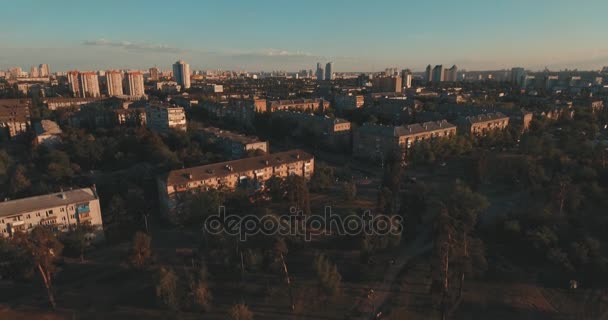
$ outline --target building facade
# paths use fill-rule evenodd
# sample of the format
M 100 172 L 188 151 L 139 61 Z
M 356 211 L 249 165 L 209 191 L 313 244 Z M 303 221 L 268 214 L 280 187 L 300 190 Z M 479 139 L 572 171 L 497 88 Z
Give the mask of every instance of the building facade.
M 160 133 L 167 133 L 171 130 L 187 131 L 187 125 L 185 110 L 181 107 L 164 104 L 151 104 L 146 107 L 146 123 L 148 128 L 153 131 Z
M 30 116 L 31 99 L 0 99 L 0 127 L 4 132 L 0 133 L 6 135 L 7 138 L 12 139 L 27 132 L 31 125 Z
M 144 80 L 143 73 L 136 71 L 131 71 L 126 73 L 126 83 L 127 95 L 134 97 L 142 97 L 145 95 L 144 88 Z
M 231 159 L 237 159 L 245 157 L 248 152 L 259 150 L 265 153 L 269 153 L 269 145 L 267 141 L 262 141 L 253 136 L 248 136 L 230 131 L 224 130 L 214 127 L 205 127 L 200 130 L 200 134 L 205 138 L 210 140 L 224 150 L 224 154 Z
M 101 212 L 98 195 L 94 187 L 66 191 L 50 194 L 0 202 L 0 236 L 9 237 L 18 231 L 27 232 L 39 225 L 47 226 L 56 231 L 68 231 L 70 227 L 74 227 L 80 224 L 89 224 L 94 227 L 94 232 L 89 236 L 95 240 L 99 240 L 103 239 L 103 225 Z
M 266 181 L 273 177 L 287 177 L 291 175 L 295 175 L 310 179 L 314 171 L 314 156 L 298 149 L 289 151 L 242 159 L 171 171 L 157 178 L 157 182 L 160 200 L 161 211 L 174 221 L 179 215 L 183 201 L 183 196 L 194 191 L 205 191 L 211 189 L 218 189 L 233 190 L 240 188 L 255 190 L 263 189 Z
M 478 136 L 482 136 L 494 130 L 500 130 L 504 129 L 508 126 L 509 122 L 509 117 L 499 112 L 494 113 L 490 113 L 482 114 L 476 116 L 472 116 L 462 117 L 457 120 L 457 124 L 460 132 L 464 134 L 470 134 Z
M 177 84 L 181 86 L 181 88 L 186 89 L 190 88 L 191 84 L 190 79 L 191 74 L 190 73 L 190 65 L 182 60 L 180 60 L 173 64 L 173 76 Z
M 123 95 L 123 81 L 122 72 L 115 70 L 111 70 L 106 72 L 106 80 L 108 96 L 119 96 Z
M 433 121 L 402 126 L 386 126 L 366 123 L 354 132 L 353 145 L 353 156 L 364 159 L 384 162 L 389 157 L 394 155 L 404 159 L 407 155 L 407 150 L 412 147 L 415 143 L 425 140 L 454 136 L 456 133 L 456 126 L 447 122 L 445 119 L 440 121 Z

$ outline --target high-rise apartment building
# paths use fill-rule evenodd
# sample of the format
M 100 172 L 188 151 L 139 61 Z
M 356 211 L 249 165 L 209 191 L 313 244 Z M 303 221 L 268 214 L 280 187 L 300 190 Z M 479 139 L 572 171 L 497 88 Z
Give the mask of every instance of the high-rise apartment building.
M 444 70 L 444 81 L 453 82 L 457 81 L 457 75 L 458 69 L 456 65 L 453 65 L 451 68 L 447 69 Z
M 39 76 L 42 77 L 46 77 L 50 76 L 50 68 L 48 64 L 40 64 L 39 67 Z
M 118 96 L 123 95 L 123 87 L 122 72 L 121 72 L 117 70 L 106 71 L 106 79 L 108 95 L 111 96 Z
M 38 78 L 40 76 L 39 69 L 35 66 L 31 66 L 29 76 L 31 78 Z
M 126 78 L 127 84 L 126 86 L 127 90 L 127 94 L 130 96 L 140 97 L 145 94 L 144 89 L 144 83 L 143 74 L 138 71 L 131 71 L 126 73 Z
M 79 83 L 79 72 L 77 71 L 70 71 L 68 72 L 67 73 L 67 77 L 70 91 L 72 92 L 73 96 L 77 97 L 81 97 L 80 92 L 81 91 Z
M 316 77 L 318 81 L 323 81 L 325 77 L 324 70 L 320 63 L 318 61 L 317 66 L 316 73 Z
M 191 84 L 190 83 L 190 68 L 189 64 L 188 64 L 182 60 L 180 60 L 173 64 L 173 76 L 175 80 L 182 88 L 186 89 L 190 88 Z
M 79 72 L 79 78 L 80 94 L 82 98 L 96 97 L 100 97 L 100 91 L 98 77 L 97 73 L 93 72 Z
M 405 88 L 411 88 L 412 84 L 412 73 L 410 69 L 403 69 L 402 72 L 401 77 L 402 75 L 402 86 Z
M 525 74 L 525 69 L 521 67 L 513 67 L 511 71 L 511 81 L 514 86 L 521 87 L 523 83 Z
M 334 80 L 333 67 L 333 62 L 329 62 L 326 64 L 325 71 L 325 80 Z
M 433 68 L 432 73 L 432 82 L 440 82 L 444 81 L 444 75 L 445 77 L 443 66 L 441 65 L 437 65 Z
M 159 80 L 160 76 L 160 70 L 156 67 L 152 67 L 154 68 L 150 68 L 149 71 L 150 80 Z
M 432 80 L 432 68 L 430 64 L 426 67 L 425 74 L 425 81 L 427 82 L 431 82 Z

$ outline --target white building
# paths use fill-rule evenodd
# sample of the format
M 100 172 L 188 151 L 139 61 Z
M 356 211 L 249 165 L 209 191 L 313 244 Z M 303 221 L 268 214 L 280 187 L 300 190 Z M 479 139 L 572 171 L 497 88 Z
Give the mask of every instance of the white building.
M 188 64 L 182 60 L 180 60 L 173 64 L 173 75 L 175 79 L 175 80 L 182 88 L 186 89 L 190 88 L 190 68 L 189 64 Z
M 98 196 L 95 188 L 84 188 L 50 194 L 0 202 L 0 237 L 11 237 L 17 230 L 27 232 L 39 225 L 48 226 L 58 231 L 67 231 L 71 227 L 81 224 L 89 224 L 95 227 L 95 231 L 89 236 L 98 240 L 103 239 L 103 227 L 102 218 Z

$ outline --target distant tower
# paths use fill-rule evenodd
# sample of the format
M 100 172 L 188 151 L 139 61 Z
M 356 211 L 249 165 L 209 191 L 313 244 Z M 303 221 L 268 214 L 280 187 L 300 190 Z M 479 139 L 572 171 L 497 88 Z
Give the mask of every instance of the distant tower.
M 70 91 L 71 91 L 73 96 L 78 97 L 80 97 L 79 75 L 79 71 L 70 71 L 67 73 L 67 77 Z
M 441 82 L 445 80 L 445 76 L 443 66 L 441 65 L 437 65 L 433 68 L 432 73 L 432 82 Z
M 126 87 L 127 89 L 127 94 L 130 96 L 140 97 L 145 94 L 144 89 L 144 81 L 143 74 L 138 71 L 131 71 L 127 73 L 126 77 L 127 83 Z
M 317 80 L 320 81 L 324 80 L 324 76 L 325 76 L 323 67 L 322 67 L 320 62 L 317 63 L 316 76 Z
M 425 81 L 427 82 L 431 82 L 432 80 L 432 68 L 430 64 L 426 67 L 425 76 Z
M 84 98 L 95 97 L 100 97 L 100 91 L 98 77 L 97 73 L 93 72 L 80 72 L 79 75 L 80 97 Z
M 446 69 L 445 72 L 445 76 L 444 74 L 445 81 L 453 82 L 457 81 L 457 75 L 458 69 L 456 65 L 453 65 L 450 69 Z
M 149 68 L 150 80 L 159 80 L 159 77 L 160 71 L 157 67 Z
M 40 64 L 39 67 L 39 73 L 40 77 L 46 77 L 50 76 L 50 68 L 48 64 Z
M 333 62 L 329 62 L 326 64 L 325 71 L 325 80 L 334 80 L 333 69 Z
M 123 95 L 123 87 L 122 74 L 120 71 L 116 70 L 111 70 L 106 72 L 106 80 L 108 96 L 118 96 Z
M 186 89 L 190 88 L 190 68 L 189 64 L 188 64 L 182 60 L 180 60 L 173 64 L 173 76 L 178 85 L 182 86 L 182 88 Z
M 410 69 L 406 69 L 402 70 L 402 85 L 406 88 L 411 88 L 412 78 L 412 73 Z
M 525 70 L 524 68 L 520 67 L 515 67 L 511 69 L 511 81 L 513 85 L 517 87 L 521 87 L 523 83 L 525 75 L 526 75 Z

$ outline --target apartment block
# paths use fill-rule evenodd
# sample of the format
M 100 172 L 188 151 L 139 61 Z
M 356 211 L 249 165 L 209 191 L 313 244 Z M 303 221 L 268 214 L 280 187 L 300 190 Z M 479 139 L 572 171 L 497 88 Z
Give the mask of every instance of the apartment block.
M 293 100 L 283 100 L 267 101 L 266 109 L 264 110 L 257 108 L 256 109 L 257 112 L 273 112 L 282 110 L 301 111 L 309 111 L 324 110 L 329 107 L 329 101 L 321 99 L 297 99 Z
M 416 143 L 424 140 L 449 137 L 456 134 L 456 126 L 444 120 L 439 121 L 433 121 L 402 126 L 386 126 L 366 123 L 354 132 L 353 143 L 353 156 L 364 159 L 384 161 L 389 155 L 399 155 L 402 159 L 406 157 L 408 149 Z
M 459 118 L 456 122 L 460 132 L 464 134 L 470 134 L 479 136 L 484 135 L 493 130 L 500 130 L 504 129 L 508 126 L 509 122 L 509 117 L 499 112 L 494 113 L 489 113 L 472 116 L 463 117 Z
M 211 189 L 217 189 L 234 190 L 238 188 L 257 190 L 263 189 L 264 183 L 272 177 L 286 177 L 294 174 L 310 180 L 314 171 L 314 156 L 298 149 L 289 151 L 248 158 L 171 171 L 157 178 L 161 209 L 171 219 L 175 219 L 180 213 L 184 195 L 196 191 L 205 191 Z
M 95 227 L 95 231 L 89 236 L 95 240 L 99 240 L 103 239 L 103 227 L 101 211 L 98 196 L 94 187 L 64 191 L 56 193 L 0 202 L 0 236 L 9 237 L 17 231 L 27 232 L 39 225 L 47 226 L 57 231 L 67 231 L 71 227 L 81 224 L 89 224 Z
M 237 159 L 245 157 L 249 151 L 260 150 L 267 154 L 269 150 L 269 145 L 267 141 L 262 141 L 258 138 L 254 136 L 248 136 L 234 132 L 220 129 L 215 127 L 204 127 L 199 132 L 202 137 L 210 140 L 224 150 L 225 155 L 231 159 Z
M 344 94 L 340 95 L 335 95 L 335 108 L 338 110 L 352 110 L 357 109 L 363 107 L 365 103 L 365 99 L 363 95 Z
M 0 129 L 5 132 L 0 132 L 0 135 L 5 134 L 10 140 L 26 132 L 31 125 L 30 116 L 30 111 L 31 99 L 0 99 Z
M 148 128 L 159 133 L 168 133 L 170 129 L 185 131 L 187 130 L 186 114 L 183 108 L 163 103 L 152 103 L 146 107 L 146 123 Z

